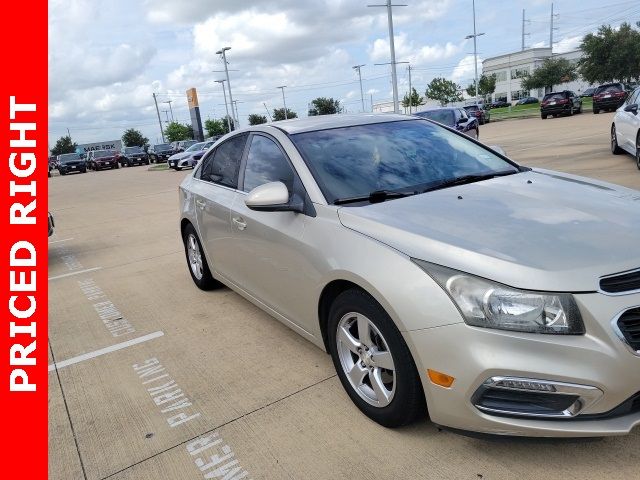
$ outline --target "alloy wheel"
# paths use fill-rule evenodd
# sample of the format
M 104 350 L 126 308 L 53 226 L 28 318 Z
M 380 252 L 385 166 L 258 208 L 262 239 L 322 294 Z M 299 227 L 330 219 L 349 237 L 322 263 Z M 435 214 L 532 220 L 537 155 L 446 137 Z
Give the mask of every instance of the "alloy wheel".
M 187 240 L 187 250 L 189 262 L 190 267 L 195 277 L 199 280 L 201 280 L 203 276 L 203 267 L 202 256 L 199 245 L 197 240 L 193 234 L 189 234 Z
M 350 312 L 343 316 L 338 323 L 336 337 L 337 351 L 343 371 L 355 392 L 366 402 L 373 406 L 382 408 L 390 404 L 394 397 L 396 389 L 396 375 L 394 362 L 387 343 L 378 328 L 365 316 L 356 312 Z

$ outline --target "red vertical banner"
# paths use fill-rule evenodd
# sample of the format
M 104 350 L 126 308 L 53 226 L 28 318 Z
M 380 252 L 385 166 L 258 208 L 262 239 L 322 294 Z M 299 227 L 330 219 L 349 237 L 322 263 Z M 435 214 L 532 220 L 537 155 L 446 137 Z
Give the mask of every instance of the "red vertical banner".
M 5 439 L 2 451 L 3 478 L 47 479 L 47 392 L 48 388 L 47 297 L 47 260 L 48 250 L 47 229 L 48 115 L 47 92 L 48 65 L 47 4 L 45 0 L 26 3 L 8 2 L 3 5 L 4 24 L 0 34 L 4 46 L 0 101 L 0 141 L 3 165 L 0 169 L 0 281 L 2 314 L 0 369 L 0 407 L 5 414 L 2 430 Z

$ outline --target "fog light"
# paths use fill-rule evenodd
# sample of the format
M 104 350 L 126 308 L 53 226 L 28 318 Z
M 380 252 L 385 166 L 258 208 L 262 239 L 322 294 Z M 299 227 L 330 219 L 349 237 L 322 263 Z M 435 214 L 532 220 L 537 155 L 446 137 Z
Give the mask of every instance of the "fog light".
M 437 385 L 447 388 L 451 387 L 455 379 L 455 378 L 444 373 L 439 372 L 434 370 L 428 369 L 428 375 L 431 382 Z
M 513 389 L 524 390 L 528 390 L 548 392 L 556 392 L 556 388 L 552 384 L 532 381 L 528 381 L 508 379 L 503 379 L 495 383 L 494 387 L 501 387 Z

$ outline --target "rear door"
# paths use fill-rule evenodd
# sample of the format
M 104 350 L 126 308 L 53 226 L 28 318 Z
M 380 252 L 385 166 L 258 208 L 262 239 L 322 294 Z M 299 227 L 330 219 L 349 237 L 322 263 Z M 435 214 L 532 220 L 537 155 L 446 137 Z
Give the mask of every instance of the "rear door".
M 234 263 L 235 252 L 231 235 L 230 218 L 230 208 L 237 194 L 239 169 L 248 134 L 239 134 L 223 142 L 212 152 L 205 157 L 202 167 L 194 174 L 193 191 L 195 198 L 197 225 L 201 241 L 205 250 L 210 269 L 232 280 L 236 278 L 236 269 Z

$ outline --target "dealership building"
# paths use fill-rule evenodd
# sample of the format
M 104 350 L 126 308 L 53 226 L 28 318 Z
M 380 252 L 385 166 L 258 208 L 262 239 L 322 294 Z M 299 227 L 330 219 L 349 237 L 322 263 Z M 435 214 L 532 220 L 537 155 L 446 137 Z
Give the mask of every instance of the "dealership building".
M 523 90 L 521 86 L 521 80 L 524 75 L 533 73 L 547 58 L 565 58 L 575 65 L 581 57 L 582 51 L 576 50 L 560 54 L 552 54 L 551 48 L 534 48 L 484 59 L 482 66 L 483 74 L 488 75 L 496 74 L 496 87 L 491 99 L 493 101 L 500 99 L 513 102 L 525 97 L 533 97 L 542 98 L 545 93 L 544 89 Z M 579 78 L 578 80 L 554 86 L 555 90 L 570 90 L 579 94 L 588 88 L 594 86 Z

